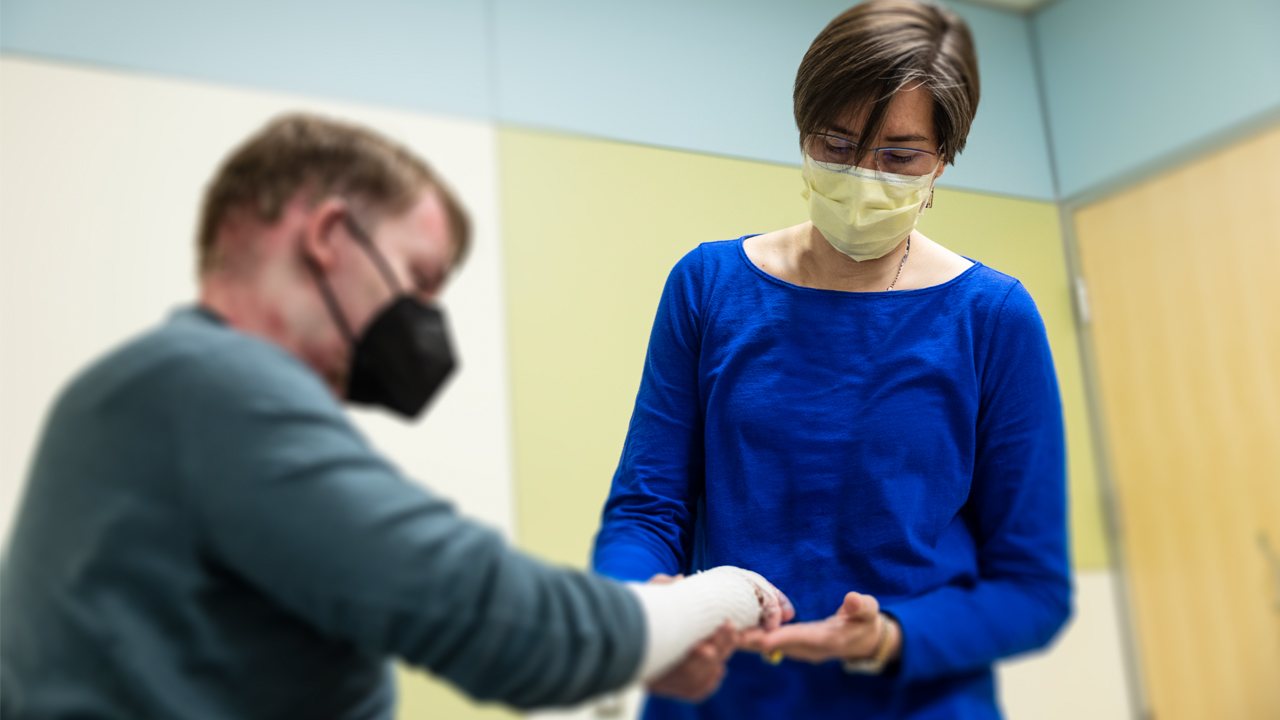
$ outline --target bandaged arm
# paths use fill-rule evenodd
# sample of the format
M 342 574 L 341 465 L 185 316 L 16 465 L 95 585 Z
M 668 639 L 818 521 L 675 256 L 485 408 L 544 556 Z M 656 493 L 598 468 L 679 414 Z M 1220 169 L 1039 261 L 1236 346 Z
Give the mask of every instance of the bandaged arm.
M 738 630 L 776 623 L 781 614 L 780 599 L 776 589 L 758 574 L 732 566 L 722 566 L 667 584 L 627 584 L 640 601 L 647 629 L 644 653 L 636 678 L 640 682 L 652 681 L 669 670 L 687 655 L 694 646 L 711 635 L 727 620 Z
M 551 566 L 508 546 L 501 535 L 460 515 L 448 501 L 406 478 L 368 446 L 318 380 L 293 360 L 281 361 L 279 349 L 240 342 L 229 349 L 195 354 L 163 387 L 181 389 L 180 402 L 167 394 L 164 405 L 199 408 L 174 422 L 172 443 L 183 450 L 180 495 L 203 542 L 201 552 L 268 603 L 336 644 L 336 653 L 395 656 L 445 679 L 471 697 L 526 708 L 570 705 L 628 684 L 642 666 L 648 673 L 674 662 L 728 618 L 745 627 L 760 616 L 755 586 L 728 571 L 713 571 L 661 588 L 635 590 L 597 575 Z M 264 631 L 288 655 L 294 626 L 276 623 Z

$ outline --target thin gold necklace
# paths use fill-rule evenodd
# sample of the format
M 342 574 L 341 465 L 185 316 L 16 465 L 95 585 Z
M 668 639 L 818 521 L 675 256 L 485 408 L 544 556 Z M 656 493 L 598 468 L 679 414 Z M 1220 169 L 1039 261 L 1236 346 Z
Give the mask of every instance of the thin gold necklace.
M 905 252 L 893 281 L 885 291 L 892 291 L 901 276 L 902 271 L 910 251 L 910 235 L 908 235 Z

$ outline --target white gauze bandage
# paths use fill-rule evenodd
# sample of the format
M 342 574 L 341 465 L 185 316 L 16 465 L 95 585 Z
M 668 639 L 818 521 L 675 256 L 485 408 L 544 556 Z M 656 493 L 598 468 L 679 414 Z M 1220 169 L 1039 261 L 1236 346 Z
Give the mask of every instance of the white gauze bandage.
M 683 659 L 693 647 L 716 631 L 726 621 L 730 621 L 738 631 L 760 625 L 767 611 L 778 608 L 776 590 L 758 574 L 732 566 L 720 566 L 669 584 L 627 584 L 640 601 L 645 615 L 647 630 L 645 651 L 636 680 L 647 682 L 661 675 Z

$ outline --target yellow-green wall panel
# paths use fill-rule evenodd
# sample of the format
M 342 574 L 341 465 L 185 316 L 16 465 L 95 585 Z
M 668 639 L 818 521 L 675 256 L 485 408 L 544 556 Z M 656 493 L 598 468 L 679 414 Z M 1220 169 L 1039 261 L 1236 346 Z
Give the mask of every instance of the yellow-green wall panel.
M 602 507 L 619 457 L 639 381 L 650 328 L 664 280 L 676 260 L 699 243 L 785 227 L 807 220 L 797 168 L 517 129 L 501 129 L 498 135 L 508 315 L 518 535 L 524 548 L 555 561 L 585 568 Z M 1054 205 L 941 189 L 921 229 L 944 245 L 1022 279 L 1044 313 L 1063 389 L 1070 446 L 1073 544 L 1077 568 L 1104 567 L 1108 558 L 1101 527 L 1068 285 Z
M 451 686 L 444 682 L 419 671 L 396 664 L 396 678 L 398 697 L 396 716 L 398 720 L 512 720 L 521 717 L 511 711 L 497 705 L 479 705 L 466 698 Z
M 583 568 L 619 456 L 640 378 L 649 333 L 663 284 L 676 260 L 700 243 L 796 224 L 807 219 L 795 169 L 782 166 L 504 128 L 499 132 L 500 188 L 504 226 L 516 486 L 517 530 L 522 546 L 542 556 Z

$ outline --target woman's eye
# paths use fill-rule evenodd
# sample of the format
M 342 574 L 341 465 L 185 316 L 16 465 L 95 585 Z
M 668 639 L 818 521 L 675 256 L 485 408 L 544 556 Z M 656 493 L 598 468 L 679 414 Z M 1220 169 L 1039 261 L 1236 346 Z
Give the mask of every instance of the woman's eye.
M 852 145 L 844 142 L 828 140 L 826 144 L 826 151 L 831 154 L 836 155 L 842 155 L 853 151 Z

